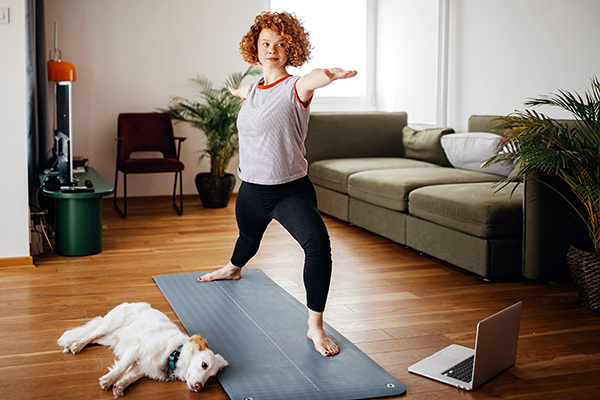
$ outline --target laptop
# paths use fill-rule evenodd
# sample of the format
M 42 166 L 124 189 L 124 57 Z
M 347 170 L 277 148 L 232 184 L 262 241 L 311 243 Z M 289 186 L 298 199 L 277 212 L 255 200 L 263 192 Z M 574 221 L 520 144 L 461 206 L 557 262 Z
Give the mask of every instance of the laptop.
M 478 323 L 475 350 L 459 345 L 451 345 L 409 367 L 407 371 L 417 374 L 467 390 L 473 390 L 480 386 L 510 367 L 515 363 L 516 358 L 522 302 L 519 302 L 483 320 Z

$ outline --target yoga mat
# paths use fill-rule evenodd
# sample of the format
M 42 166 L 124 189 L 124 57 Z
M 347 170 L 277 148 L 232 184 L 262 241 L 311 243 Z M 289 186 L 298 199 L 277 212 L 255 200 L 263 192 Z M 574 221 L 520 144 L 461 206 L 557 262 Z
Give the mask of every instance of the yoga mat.
M 308 312 L 306 307 L 274 282 L 263 271 L 256 269 L 244 269 L 242 280 L 232 281 L 197 282 L 197 278 L 204 273 L 189 273 L 154 276 L 154 280 L 190 335 L 199 334 L 207 340 L 211 350 L 222 355 L 230 364 L 216 376 L 232 400 L 322 399 L 327 400 L 362 399 L 396 396 L 406 393 L 406 386 L 383 369 L 337 331 L 325 323 L 324 329 L 328 335 L 340 348 L 340 354 L 330 357 L 323 357 L 315 350 L 312 342 L 306 337 Z

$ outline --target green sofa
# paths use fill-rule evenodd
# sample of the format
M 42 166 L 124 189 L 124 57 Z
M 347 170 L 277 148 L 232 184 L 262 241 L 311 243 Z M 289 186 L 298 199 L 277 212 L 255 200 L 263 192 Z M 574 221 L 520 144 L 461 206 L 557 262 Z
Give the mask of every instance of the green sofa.
M 422 132 L 407 129 L 407 113 L 316 113 L 311 115 L 306 146 L 310 177 L 316 188 L 319 208 L 322 212 L 463 268 L 486 278 L 522 275 L 523 185 L 519 185 L 511 196 L 514 184 L 493 195 L 492 184 L 503 177 L 485 172 L 455 168 L 448 161 L 440 144 L 440 137 L 453 131 L 437 130 L 430 138 Z M 469 132 L 490 132 L 494 123 L 491 116 L 471 116 L 468 126 Z

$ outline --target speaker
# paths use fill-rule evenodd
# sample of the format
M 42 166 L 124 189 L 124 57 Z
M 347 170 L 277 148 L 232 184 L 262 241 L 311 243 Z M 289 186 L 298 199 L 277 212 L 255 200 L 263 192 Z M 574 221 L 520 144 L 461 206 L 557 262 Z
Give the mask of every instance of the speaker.
M 44 187 L 48 190 L 52 191 L 56 191 L 60 190 L 61 183 L 60 182 L 59 178 L 53 175 L 48 177 L 44 183 Z

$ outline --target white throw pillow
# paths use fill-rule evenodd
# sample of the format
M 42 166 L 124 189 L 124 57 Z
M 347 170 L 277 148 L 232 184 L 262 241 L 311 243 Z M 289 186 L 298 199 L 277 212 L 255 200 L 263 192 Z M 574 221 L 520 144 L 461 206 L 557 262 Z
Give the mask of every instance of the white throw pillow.
M 508 162 L 504 162 L 493 164 L 485 169 L 481 169 L 484 162 L 498 153 L 502 148 L 501 144 L 503 139 L 500 135 L 487 132 L 469 132 L 467 133 L 460 133 L 448 134 L 441 137 L 441 145 L 450 163 L 456 168 L 488 173 L 498 175 L 507 176 L 512 172 Z

